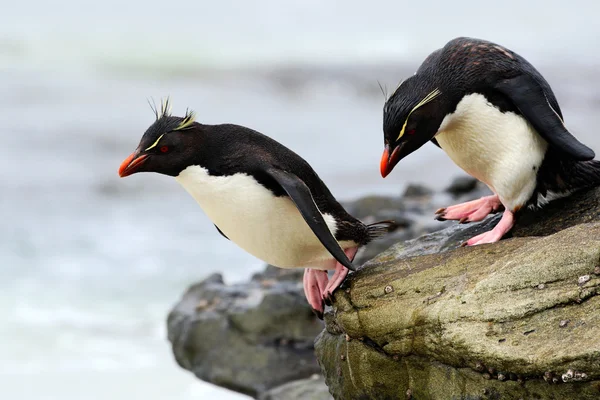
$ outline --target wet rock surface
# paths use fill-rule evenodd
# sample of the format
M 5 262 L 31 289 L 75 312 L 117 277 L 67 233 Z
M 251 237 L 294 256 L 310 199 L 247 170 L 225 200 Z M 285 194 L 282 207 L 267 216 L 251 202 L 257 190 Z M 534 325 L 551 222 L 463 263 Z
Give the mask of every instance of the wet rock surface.
M 259 400 L 326 400 L 331 400 L 332 398 L 322 376 L 316 374 L 309 378 L 291 382 L 270 390 L 259 397 Z
M 232 390 L 256 397 L 277 386 L 290 382 L 307 378 L 319 372 L 313 349 L 314 338 L 323 328 L 322 322 L 315 317 L 305 300 L 301 283 L 301 275 L 295 271 L 283 270 L 272 267 L 254 277 L 251 282 L 237 285 L 225 285 L 220 275 L 216 274 L 191 287 L 168 316 L 168 335 L 176 359 L 181 367 L 193 372 L 198 378 Z
M 374 196 L 365 197 L 355 201 L 343 203 L 348 212 L 366 223 L 370 223 L 382 220 L 394 220 L 400 226 L 397 230 L 361 249 L 356 257 L 356 264 L 360 265 L 374 257 L 394 244 L 419 237 L 423 235 L 441 230 L 448 227 L 456 226 L 456 221 L 438 221 L 434 219 L 434 211 L 439 208 L 489 195 L 490 191 L 487 187 L 470 177 L 460 177 L 451 182 L 448 188 L 441 192 L 434 192 L 420 185 L 409 185 L 402 196 L 398 197 Z
M 524 212 L 508 239 L 495 244 L 463 248 L 459 245 L 472 236 L 491 228 L 500 216 L 492 216 L 481 224 L 461 225 L 454 223 L 448 228 L 413 240 L 397 243 L 368 262 L 356 273 L 350 275 L 341 289 L 335 292 L 333 310 L 325 315 L 326 328 L 316 340 L 316 352 L 331 393 L 337 399 L 371 398 L 384 399 L 412 398 L 417 399 L 600 399 L 600 340 L 600 280 L 597 267 L 600 262 L 600 188 L 553 202 L 541 210 Z

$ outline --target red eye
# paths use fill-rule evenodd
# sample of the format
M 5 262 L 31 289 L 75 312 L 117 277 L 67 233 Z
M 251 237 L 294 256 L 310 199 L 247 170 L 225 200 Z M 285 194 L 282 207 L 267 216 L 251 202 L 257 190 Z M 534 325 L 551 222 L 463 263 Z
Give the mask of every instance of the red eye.
M 167 146 L 162 146 L 161 148 L 160 146 L 160 151 L 163 153 L 167 153 L 169 151 L 169 147 Z
M 412 135 L 415 134 L 416 130 L 415 132 L 415 129 L 411 129 L 413 130 L 409 130 L 407 133 L 408 135 Z

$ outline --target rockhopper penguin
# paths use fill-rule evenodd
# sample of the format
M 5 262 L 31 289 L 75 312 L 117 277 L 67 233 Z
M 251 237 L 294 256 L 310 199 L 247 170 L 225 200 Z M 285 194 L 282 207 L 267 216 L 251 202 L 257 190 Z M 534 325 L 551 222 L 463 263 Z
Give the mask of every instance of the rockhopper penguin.
M 569 194 L 575 190 L 600 185 L 600 162 L 592 160 L 595 156 L 593 151 L 578 141 L 566 128 L 559 105 L 548 83 L 536 69 L 521 56 L 497 44 L 473 38 L 456 38 L 428 56 L 414 75 L 403 81 L 385 103 L 383 126 L 385 147 L 380 165 L 382 177 L 387 176 L 399 161 L 430 141 L 442 148 L 453 161 L 467 173 L 486 184 L 495 194 L 474 201 L 441 209 L 436 212 L 438 220 L 458 220 L 462 223 L 483 220 L 488 214 L 504 208 L 504 213 L 498 224 L 491 230 L 468 240 L 465 244 L 472 245 L 499 241 L 513 226 L 517 212 L 527 206 L 537 206 L 552 197 Z
M 119 167 L 119 176 L 125 177 L 138 172 L 154 172 L 172 176 L 188 191 L 215 225 L 219 233 L 259 259 L 281 268 L 306 268 L 304 276 L 304 290 L 309 303 L 318 315 L 322 317 L 324 302 L 343 281 L 349 270 L 356 270 L 351 263 L 359 247 L 388 232 L 394 225 L 390 220 L 367 225 L 348 214 L 305 160 L 278 142 L 249 128 L 230 124 L 206 125 L 195 122 L 193 112 L 182 117 L 171 116 L 167 100 L 156 114 L 156 120 L 145 132 L 137 148 Z M 330 281 L 326 270 L 336 270 Z

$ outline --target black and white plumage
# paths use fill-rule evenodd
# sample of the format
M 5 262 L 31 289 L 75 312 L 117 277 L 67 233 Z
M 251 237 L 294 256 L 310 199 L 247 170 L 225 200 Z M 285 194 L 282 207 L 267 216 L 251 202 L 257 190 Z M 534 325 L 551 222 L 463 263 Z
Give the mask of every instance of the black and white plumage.
M 304 267 L 312 268 L 305 273 L 305 290 L 312 307 L 320 314 L 323 310 L 323 302 L 343 280 L 349 269 L 354 270 L 351 261 L 359 247 L 388 232 L 394 224 L 387 222 L 366 225 L 348 214 L 305 160 L 278 142 L 252 129 L 232 124 L 206 125 L 195 122 L 190 114 L 183 118 L 172 116 L 164 108 L 153 125 L 145 132 L 136 151 L 122 163 L 119 173 L 122 177 L 138 172 L 155 172 L 173 176 L 195 199 L 223 236 L 258 258 L 272 265 L 284 268 Z M 335 277 L 329 282 L 325 270 L 336 269 Z
M 578 189 L 600 184 L 600 162 L 594 160 L 594 152 L 575 138 L 566 128 L 559 105 L 547 81 L 527 60 L 512 51 L 494 43 L 474 38 L 456 38 L 429 55 L 414 75 L 402 82 L 384 106 L 384 132 L 385 148 L 380 167 L 382 176 L 386 177 L 400 160 L 430 141 L 441 147 L 459 167 L 488 186 L 495 194 L 476 201 L 438 210 L 438 219 L 455 219 L 464 222 L 480 221 L 489 213 L 504 207 L 506 211 L 496 228 L 468 241 L 468 245 L 498 241 L 514 225 L 514 214 L 525 206 L 536 205 L 552 195 L 566 194 Z

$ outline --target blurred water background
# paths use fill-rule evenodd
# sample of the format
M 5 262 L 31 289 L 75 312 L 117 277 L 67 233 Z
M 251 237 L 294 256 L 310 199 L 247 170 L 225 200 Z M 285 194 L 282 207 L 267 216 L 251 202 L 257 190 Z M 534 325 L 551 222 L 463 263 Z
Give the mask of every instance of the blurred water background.
M 600 120 L 600 26 L 596 20 L 600 7 L 596 1 L 504 1 L 498 3 L 464 0 L 448 2 L 272 0 L 238 1 L 145 1 L 4 0 L 0 14 L 0 202 L 2 217 L 0 244 L 0 399 L 43 399 L 239 399 L 246 397 L 200 382 L 173 362 L 163 323 L 170 308 L 189 285 L 217 270 L 230 282 L 245 280 L 264 265 L 221 237 L 193 201 L 171 178 L 144 173 L 120 181 L 116 170 L 154 118 L 146 100 L 170 95 L 177 115 L 189 107 L 197 111 L 199 121 L 210 123 L 231 122 L 249 126 L 277 139 L 307 159 L 341 200 L 368 194 L 399 194 L 410 181 L 441 188 L 461 172 L 434 145 L 427 145 L 403 161 L 385 181 L 377 170 L 382 147 L 382 98 L 377 81 L 393 90 L 398 82 L 415 71 L 423 57 L 455 36 L 465 35 L 494 40 L 524 55 L 547 77 L 556 92 L 569 128 L 583 141 L 600 152 L 600 137 L 595 130 Z

